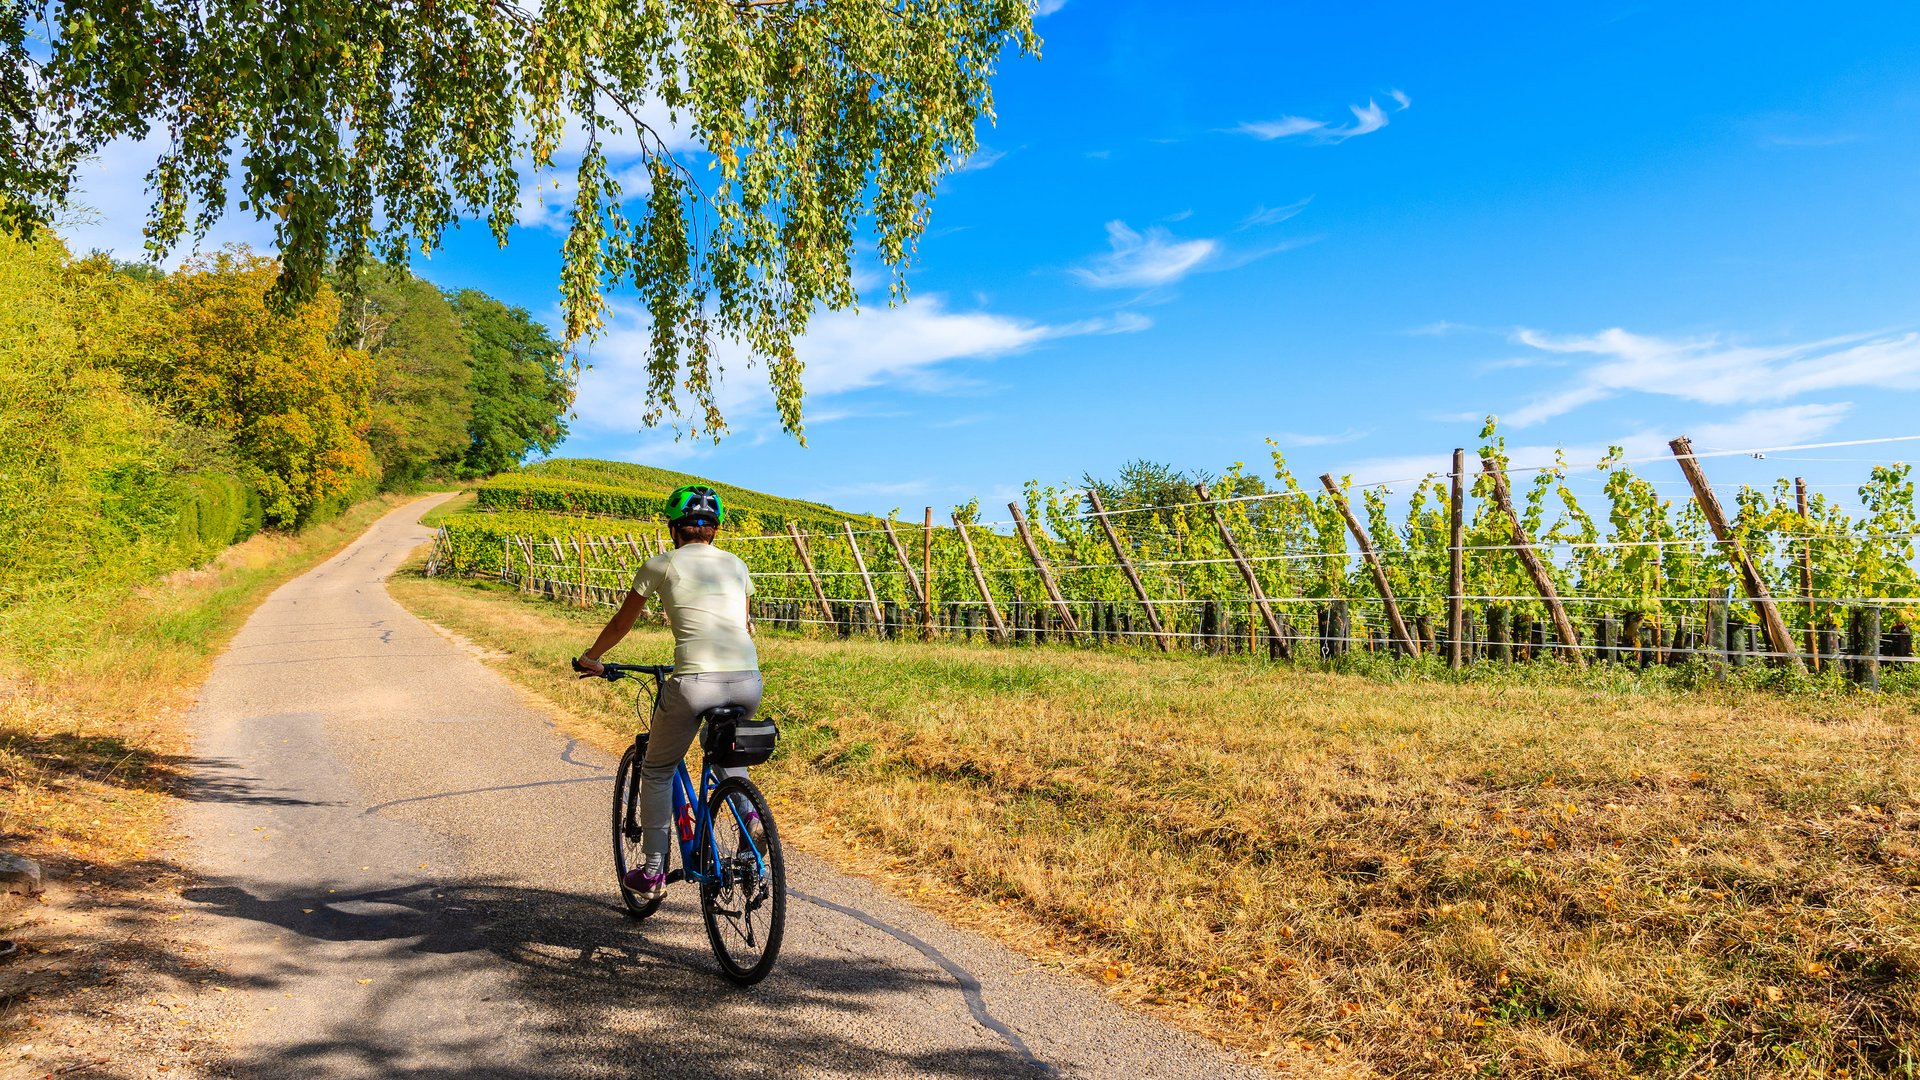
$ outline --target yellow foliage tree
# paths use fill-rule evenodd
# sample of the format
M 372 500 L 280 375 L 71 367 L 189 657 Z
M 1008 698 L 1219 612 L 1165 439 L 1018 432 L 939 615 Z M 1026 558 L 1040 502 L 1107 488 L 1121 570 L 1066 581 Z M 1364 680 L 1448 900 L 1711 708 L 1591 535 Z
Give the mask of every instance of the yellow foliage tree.
M 147 347 L 132 357 L 142 384 L 190 423 L 224 433 L 260 494 L 267 523 L 287 529 L 310 521 L 317 511 L 372 479 L 374 469 L 367 444 L 374 370 L 366 353 L 337 345 L 331 337 L 339 319 L 339 300 L 325 287 L 313 300 L 283 313 L 269 307 L 268 296 L 280 272 L 276 262 L 240 248 L 191 262 L 159 284 L 171 310 L 146 333 Z

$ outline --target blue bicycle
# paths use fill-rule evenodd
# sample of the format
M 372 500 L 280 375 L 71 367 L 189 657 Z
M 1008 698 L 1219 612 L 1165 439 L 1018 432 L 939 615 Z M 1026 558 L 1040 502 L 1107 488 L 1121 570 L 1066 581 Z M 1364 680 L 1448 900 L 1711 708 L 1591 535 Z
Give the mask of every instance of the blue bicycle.
M 719 778 L 715 769 L 761 764 L 773 749 L 773 725 L 746 720 L 745 709 L 724 705 L 701 714 L 702 773 L 697 797 L 685 760 L 679 764 L 673 780 L 674 827 L 682 866 L 669 872 L 667 882 L 690 881 L 699 886 L 702 912 L 710 943 L 726 979 L 744 987 L 764 979 L 775 962 L 783 936 L 786 899 L 783 852 L 768 803 L 759 788 L 744 777 Z M 647 750 L 648 732 L 642 730 L 624 754 L 616 772 L 612 816 L 615 880 L 622 883 L 627 870 L 644 860 L 639 805 L 642 763 Z M 604 677 L 611 681 L 650 674 L 654 705 L 673 666 L 606 663 Z M 658 908 L 661 898 L 645 899 L 619 884 L 626 910 L 635 918 L 646 918 Z M 642 714 L 651 717 L 651 705 Z

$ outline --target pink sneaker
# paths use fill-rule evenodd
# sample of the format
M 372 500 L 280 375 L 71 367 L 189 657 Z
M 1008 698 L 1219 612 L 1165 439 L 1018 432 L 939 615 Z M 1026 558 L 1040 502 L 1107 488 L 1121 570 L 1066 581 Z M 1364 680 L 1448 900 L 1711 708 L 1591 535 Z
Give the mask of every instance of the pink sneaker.
M 646 900 L 658 899 L 664 895 L 667 876 L 663 867 L 652 869 L 643 865 L 627 871 L 622 880 L 623 886 L 629 891 Z

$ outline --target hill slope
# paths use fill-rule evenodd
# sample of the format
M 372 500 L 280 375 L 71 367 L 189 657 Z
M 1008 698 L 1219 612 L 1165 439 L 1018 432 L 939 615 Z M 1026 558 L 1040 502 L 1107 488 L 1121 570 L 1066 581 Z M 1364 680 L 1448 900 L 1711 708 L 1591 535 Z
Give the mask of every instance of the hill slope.
M 593 459 L 550 459 L 489 480 L 479 488 L 480 505 L 493 509 L 533 509 L 563 512 L 585 512 L 646 520 L 657 519 L 659 503 L 676 487 L 705 483 L 719 492 L 730 514 L 743 513 L 760 527 L 778 530 L 788 520 L 836 528 L 842 520 L 871 525 L 874 517 L 845 512 L 824 504 L 787 498 L 723 483 L 691 474 L 637 464 Z

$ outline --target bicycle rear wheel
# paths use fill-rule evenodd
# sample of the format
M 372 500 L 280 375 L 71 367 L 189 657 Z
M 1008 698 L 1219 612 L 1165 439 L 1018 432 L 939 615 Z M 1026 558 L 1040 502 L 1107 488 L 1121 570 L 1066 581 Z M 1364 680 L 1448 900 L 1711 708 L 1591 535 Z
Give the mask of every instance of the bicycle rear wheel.
M 612 811 L 612 833 L 615 879 L 627 911 L 636 919 L 650 916 L 658 907 L 662 898 L 644 898 L 624 885 L 624 876 L 630 868 L 642 865 L 644 859 L 638 802 L 640 786 L 641 746 L 637 743 L 628 748 L 616 771 Z
M 765 977 L 773 967 L 783 938 L 786 897 L 783 853 L 769 805 L 757 786 L 743 777 L 732 777 L 717 784 L 710 798 L 712 841 L 718 857 L 715 879 L 701 886 L 702 911 L 711 946 L 726 978 L 738 985 L 752 985 Z M 765 836 L 756 842 L 749 831 L 750 814 L 756 814 Z

